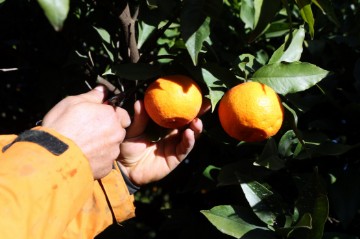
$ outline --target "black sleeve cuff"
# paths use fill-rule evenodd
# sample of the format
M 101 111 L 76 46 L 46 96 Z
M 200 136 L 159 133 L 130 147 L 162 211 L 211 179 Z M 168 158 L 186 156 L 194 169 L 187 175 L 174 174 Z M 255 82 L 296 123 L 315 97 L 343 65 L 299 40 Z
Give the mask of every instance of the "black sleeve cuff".
M 127 175 L 124 174 L 122 170 L 119 162 L 117 161 L 116 161 L 118 165 L 120 171 L 125 182 L 129 192 L 131 195 L 138 191 L 140 188 L 140 187 L 133 184 L 130 180 Z
M 38 130 L 28 130 L 18 135 L 18 136 L 13 142 L 7 145 L 2 148 L 2 152 L 4 152 L 14 144 L 17 142 L 30 142 L 35 143 L 41 146 L 46 149 L 51 153 L 57 156 L 60 155 L 66 151 L 69 147 L 69 146 L 54 136 L 44 131 Z

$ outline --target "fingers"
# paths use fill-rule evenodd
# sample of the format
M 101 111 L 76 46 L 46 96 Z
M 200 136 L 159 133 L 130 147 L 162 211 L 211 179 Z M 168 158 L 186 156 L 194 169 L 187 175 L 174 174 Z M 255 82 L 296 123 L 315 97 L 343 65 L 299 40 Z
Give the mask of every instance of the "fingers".
M 147 125 L 149 118 L 148 114 L 146 113 L 143 101 L 142 101 L 139 100 L 135 102 L 134 107 L 134 114 L 133 121 L 129 128 L 127 129 L 127 133 L 126 138 L 131 138 L 136 137 L 142 134 L 144 131 Z
M 193 148 L 195 144 L 196 138 L 198 138 L 202 132 L 203 128 L 203 125 L 201 120 L 197 118 L 195 118 L 190 124 L 188 129 L 185 130 L 182 135 L 181 141 L 177 148 L 177 154 L 179 161 L 181 161 L 186 158 L 186 156 L 190 153 Z
M 198 118 L 196 118 L 190 123 L 189 127 L 194 133 L 194 137 L 197 138 L 199 137 L 203 130 L 203 125 L 202 121 Z
M 107 93 L 107 89 L 104 87 L 106 86 L 98 85 L 100 86 L 96 86 L 95 88 L 88 92 L 80 95 L 83 98 L 90 102 L 95 103 L 103 103 L 104 99 L 105 100 Z
M 128 113 L 125 109 L 119 107 L 115 107 L 115 111 L 120 122 L 122 128 L 128 128 L 131 124 L 131 119 Z M 109 107 L 111 107 L 110 105 Z

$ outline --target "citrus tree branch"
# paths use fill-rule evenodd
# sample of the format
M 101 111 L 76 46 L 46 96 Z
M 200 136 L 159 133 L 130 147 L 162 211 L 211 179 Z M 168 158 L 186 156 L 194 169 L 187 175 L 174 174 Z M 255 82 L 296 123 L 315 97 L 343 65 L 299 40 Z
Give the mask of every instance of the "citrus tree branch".
M 135 30 L 135 25 L 137 18 L 139 9 L 140 8 L 136 7 L 134 15 L 132 17 L 130 9 L 129 4 L 128 2 L 121 12 L 119 16 L 120 21 L 123 29 L 127 52 L 126 55 L 131 63 L 137 63 L 140 57 L 139 50 L 137 46 Z

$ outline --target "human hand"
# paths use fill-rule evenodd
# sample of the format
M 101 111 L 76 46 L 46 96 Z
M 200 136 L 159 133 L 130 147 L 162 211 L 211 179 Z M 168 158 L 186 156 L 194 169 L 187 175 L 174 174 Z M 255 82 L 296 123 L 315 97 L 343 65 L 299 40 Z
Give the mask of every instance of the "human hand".
M 124 140 L 126 132 L 125 129 L 130 125 L 131 121 L 127 111 L 121 108 L 103 104 L 104 99 L 106 95 L 106 91 L 103 86 L 99 86 L 94 89 L 86 93 L 75 96 L 70 96 L 65 98 L 52 108 L 44 117 L 42 125 L 52 129 L 74 141 L 81 149 L 89 161 L 95 180 L 105 176 L 111 171 L 114 161 L 118 156 L 120 152 L 120 143 Z
M 133 122 L 129 128 L 128 128 L 126 137 L 120 148 L 120 155 L 118 159 L 123 172 L 130 180 L 135 185 L 140 186 L 152 182 L 160 180 L 167 175 L 179 165 L 183 161 L 193 148 L 197 137 L 201 134 L 203 127 L 202 121 L 198 118 L 196 118 L 190 123 L 186 129 L 181 130 L 177 129 L 171 130 L 167 136 L 155 143 L 148 140 L 144 134 L 145 129 L 149 120 L 149 117 L 146 112 L 142 101 L 137 101 L 134 105 L 134 117 Z M 210 105 L 205 105 L 201 111 L 202 113 L 208 110 Z

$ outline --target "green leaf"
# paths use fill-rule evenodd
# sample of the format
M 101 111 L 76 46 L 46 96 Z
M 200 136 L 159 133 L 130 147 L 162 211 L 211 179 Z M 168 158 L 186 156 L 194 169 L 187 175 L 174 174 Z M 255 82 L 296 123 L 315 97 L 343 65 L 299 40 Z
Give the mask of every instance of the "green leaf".
M 102 41 L 102 46 L 103 46 L 107 53 L 107 54 L 112 62 L 114 62 L 114 55 L 112 51 L 108 47 L 112 45 L 111 37 L 107 30 L 106 30 L 102 28 L 98 28 L 94 26 L 93 27 L 97 32 L 98 34 L 101 38 L 103 42 Z
M 154 77 L 161 75 L 161 70 L 159 66 L 152 65 L 144 63 L 129 63 L 125 64 L 118 64 L 111 67 L 110 69 L 103 73 L 103 75 L 115 75 L 121 78 L 129 80 L 147 80 Z
M 210 72 L 206 69 L 203 68 L 202 70 L 202 74 L 205 84 L 206 84 L 209 91 L 209 97 L 211 104 L 212 108 L 212 112 L 214 112 L 215 109 L 217 104 L 220 100 L 224 94 L 224 92 L 226 88 L 222 81 L 217 78 Z
M 280 215 L 281 207 L 280 201 L 278 195 L 276 195 L 266 187 L 258 182 L 254 181 L 249 183 L 242 183 L 241 186 L 247 200 L 249 204 L 258 218 L 268 225 L 272 226 L 276 223 L 276 218 Z
M 245 73 L 245 76 L 249 75 L 250 72 L 249 71 L 253 69 L 253 67 L 256 57 L 250 54 L 244 53 L 239 56 L 239 60 L 240 62 L 238 64 L 238 68 Z
M 254 2 L 253 0 L 242 0 L 241 3 L 240 17 L 241 19 L 245 24 L 245 28 L 249 28 L 253 29 L 255 24 L 254 23 L 255 19 L 254 18 L 255 13 Z
M 245 79 L 247 79 L 249 75 L 251 75 L 255 70 L 256 69 L 260 68 L 262 65 L 259 61 L 258 57 L 260 56 L 256 57 L 253 55 L 246 53 L 244 53 L 239 56 L 235 63 L 237 65 L 235 66 L 234 67 L 236 73 L 241 77 Z
M 265 32 L 265 31 L 281 8 L 281 1 L 256 0 L 254 0 L 254 6 L 255 10 L 254 15 L 254 29 L 251 33 L 249 39 L 250 42 L 254 41 L 254 40 Z
M 102 43 L 102 45 L 106 51 L 107 54 L 112 62 L 114 62 L 114 54 L 113 54 L 105 43 Z
M 106 30 L 102 28 L 98 28 L 94 26 L 93 27 L 97 32 L 104 42 L 108 43 L 109 45 L 111 42 L 111 37 L 107 30 Z
M 291 113 L 291 119 L 292 121 L 294 126 L 296 127 L 298 123 L 298 117 L 295 110 L 294 110 L 288 105 L 284 102 L 282 102 L 282 104 L 287 111 Z
M 287 36 L 285 40 L 285 43 L 280 46 L 274 53 L 270 59 L 268 64 L 279 62 L 292 62 L 299 61 L 301 57 L 303 50 L 303 44 L 305 36 L 305 32 L 304 27 L 301 26 L 299 29 L 293 32 L 291 37 Z M 290 43 L 288 43 L 289 38 L 291 39 Z
M 202 48 L 204 41 L 209 37 L 210 33 L 210 17 L 207 16 L 204 10 L 205 6 L 203 0 L 186 0 L 184 6 L 184 8 L 182 12 L 180 17 L 181 25 L 181 34 L 194 65 L 197 65 L 198 61 L 198 56 Z
M 340 26 L 340 23 L 335 13 L 334 9 L 330 0 L 312 0 L 312 1 L 316 6 L 320 8 L 323 13 L 323 14 L 327 15 L 330 20 L 338 26 Z
M 138 25 L 138 39 L 137 43 L 139 50 L 142 47 L 145 42 L 154 31 L 157 28 L 154 26 L 150 25 L 143 21 L 140 21 Z
M 254 230 L 258 229 L 265 230 L 269 229 L 262 227 L 251 224 L 246 221 L 246 215 L 242 215 L 241 210 L 236 210 L 235 206 L 227 205 L 220 205 L 213 208 L 209 210 L 201 210 L 201 212 L 217 229 L 223 233 L 236 238 L 241 238 L 247 233 Z
M 265 33 L 264 32 L 266 38 L 271 38 L 280 37 L 285 35 L 289 32 L 291 28 L 290 24 L 283 19 L 281 19 L 281 20 L 273 22 L 270 25 L 266 30 Z
M 268 139 L 262 152 L 259 158 L 259 159 L 253 164 L 262 166 L 271 170 L 278 170 L 285 167 L 285 161 L 278 156 L 278 149 L 275 141 L 273 138 L 269 138 L 271 139 Z
M 225 68 L 221 67 L 217 64 L 207 63 L 201 69 L 202 78 L 206 85 L 209 91 L 209 96 L 211 103 L 212 107 L 212 111 L 214 111 L 217 104 L 224 94 L 227 88 L 231 88 L 231 87 L 240 83 L 239 81 L 232 72 Z
M 252 158 L 249 159 L 243 158 L 234 163 L 227 164 L 222 167 L 220 173 L 218 177 L 218 186 L 235 185 L 239 185 L 239 181 L 241 183 L 250 182 L 256 180 L 260 180 L 269 176 L 273 172 L 263 167 L 254 167 Z M 216 135 L 219 137 L 219 134 Z
M 295 225 L 293 225 L 286 227 L 282 227 L 276 228 L 276 232 L 283 236 L 285 238 L 292 238 L 290 237 L 295 231 L 304 229 L 309 230 L 312 228 L 312 219 L 311 214 L 307 213 L 305 213 L 299 220 Z M 296 238 L 295 236 L 294 238 Z
M 201 26 L 185 41 L 185 44 L 190 55 L 193 61 L 194 65 L 197 65 L 198 61 L 198 56 L 202 48 L 203 44 L 204 41 L 209 37 L 210 33 L 210 19 L 211 18 L 207 17 Z
M 303 19 L 308 25 L 311 38 L 315 37 L 314 36 L 314 22 L 315 22 L 312 11 L 311 6 L 312 1 L 310 0 L 296 0 L 296 2 L 300 10 L 300 13 Z
M 321 155 L 331 155 L 336 156 L 341 155 L 355 148 L 356 147 L 358 147 L 358 145 L 353 146 L 344 144 L 336 143 L 327 141 L 322 143 L 315 149 L 314 148 L 315 153 Z
M 203 170 L 203 175 L 207 178 L 213 181 L 216 181 L 216 177 L 213 176 L 214 173 L 218 174 L 221 169 L 221 168 L 211 165 L 208 165 L 204 171 Z
M 294 93 L 306 90 L 313 86 L 322 80 L 323 78 L 327 76 L 329 72 L 320 68 L 315 65 L 308 63 L 298 62 L 286 63 L 283 62 L 279 63 L 275 63 L 266 65 L 262 67 L 255 72 L 251 78 L 251 80 L 263 83 L 271 87 L 278 93 L 284 95 L 291 93 Z
M 298 159 L 302 159 L 312 157 L 319 157 L 327 155 L 330 156 L 339 156 L 344 154 L 351 150 L 356 148 L 360 146 L 360 144 L 350 145 L 343 144 L 339 143 L 335 143 L 330 141 L 324 141 L 320 143 L 315 142 L 306 140 L 306 144 L 310 146 L 306 151 L 296 157 Z
M 325 223 L 327 219 L 329 211 L 329 204 L 328 199 L 326 195 L 326 189 L 325 184 L 323 180 L 316 169 L 308 181 L 301 190 L 300 196 L 296 202 L 296 207 L 299 211 L 299 215 L 303 215 L 310 212 L 312 220 L 311 230 L 307 232 L 305 239 L 321 239 L 323 234 Z
M 312 227 L 312 228 L 308 234 L 308 239 L 321 239 L 323 235 L 325 223 L 326 223 L 328 217 L 329 205 L 328 199 L 326 195 L 319 195 L 315 198 L 314 202 L 312 216 L 313 214 Z
M 6 0 L 0 0 L 0 4 L 4 3 Z
M 60 31 L 61 30 L 66 19 L 68 14 L 70 5 L 69 0 L 38 0 L 38 2 L 45 14 L 50 23 L 56 31 Z
M 289 130 L 282 136 L 279 142 L 278 150 L 279 154 L 285 157 L 286 157 L 290 156 L 294 154 L 294 145 L 298 145 L 299 143 L 299 141 L 296 136 L 293 130 Z

